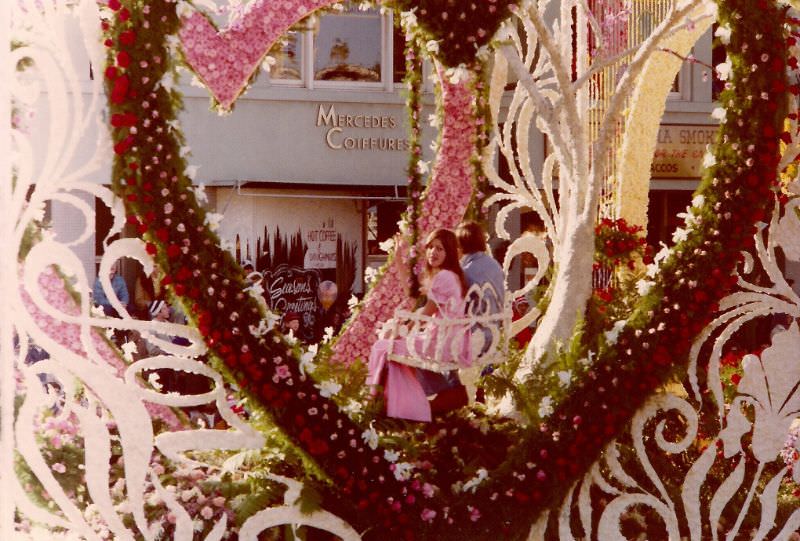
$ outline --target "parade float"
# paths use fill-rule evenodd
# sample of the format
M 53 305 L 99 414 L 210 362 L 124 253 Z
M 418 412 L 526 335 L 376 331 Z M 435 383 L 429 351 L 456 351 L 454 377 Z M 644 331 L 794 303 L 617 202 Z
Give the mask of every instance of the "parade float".
M 192 182 L 196 167 L 181 135 L 178 68 L 195 73 L 220 115 L 235 107 L 283 33 L 307 16 L 336 6 L 328 0 L 255 0 L 230 26 L 217 28 L 199 3 L 164 1 L 34 2 L 18 1 L 0 30 L 11 47 L 2 54 L 4 116 L 0 231 L 4 253 L 0 279 L 7 312 L 0 322 L 3 499 L 0 503 L 0 536 L 4 539 L 290 539 L 321 530 L 343 539 L 720 539 L 787 539 L 800 528 L 798 455 L 800 300 L 784 275 L 785 261 L 800 261 L 798 239 L 796 19 L 790 5 L 763 0 L 665 2 L 663 16 L 647 35 L 635 35 L 625 22 L 635 7 L 618 2 L 388 1 L 405 34 L 409 203 L 390 257 L 340 333 L 309 347 L 278 331 L 276 320 L 215 233 L 221 216 L 206 209 L 204 189 Z M 421 424 L 388 418 L 364 385 L 366 358 L 381 328 L 418 295 L 421 240 L 436 227 L 454 228 L 465 216 L 486 220 L 493 205 L 490 236 L 511 240 L 503 268 L 525 252 L 536 258 L 540 269 L 518 294 L 533 294 L 537 308 L 496 337 L 504 353 L 478 381 L 487 398 Z M 719 130 L 704 159 L 703 178 L 670 243 L 651 258 L 640 246 L 656 133 L 673 80 L 697 39 L 713 26 L 728 55 L 713 74 L 725 83 L 715 109 Z M 92 234 L 93 213 L 73 192 L 88 192 L 106 203 L 115 218 L 114 234 L 126 227 L 136 235 L 107 242 L 98 274 L 119 319 L 98 314 L 88 298 L 90 283 L 69 243 L 48 232 L 43 208 L 51 200 L 73 205 L 85 219 L 82 235 Z M 185 313 L 188 325 L 135 319 L 111 292 L 108 271 L 121 258 L 136 258 Z M 422 59 L 432 64 L 436 91 L 436 158 L 429 174 L 420 163 Z M 76 70 L 65 53 L 77 38 L 95 67 L 89 103 L 79 100 Z M 31 138 L 19 122 L 44 91 L 52 121 L 47 141 Z M 533 209 L 544 223 L 545 237 L 515 236 L 506 218 L 520 208 Z M 169 372 L 206 378 L 208 392 L 181 395 L 159 384 Z M 757 349 L 742 351 L 728 344 L 766 321 L 771 331 Z M 133 330 L 164 352 L 148 357 L 112 337 Z M 531 165 L 529 137 L 544 133 L 552 149 L 540 169 Z M 102 123 L 93 156 L 75 155 L 76 142 Z M 535 322 L 531 343 L 521 350 L 505 344 L 516 331 Z M 113 172 L 110 187 L 84 181 L 105 163 Z M 218 422 L 201 427 L 185 414 L 193 408 L 213 413 Z M 507 162 L 511 178 L 498 174 L 498 154 Z M 47 353 L 41 361 L 27 362 L 38 349 Z

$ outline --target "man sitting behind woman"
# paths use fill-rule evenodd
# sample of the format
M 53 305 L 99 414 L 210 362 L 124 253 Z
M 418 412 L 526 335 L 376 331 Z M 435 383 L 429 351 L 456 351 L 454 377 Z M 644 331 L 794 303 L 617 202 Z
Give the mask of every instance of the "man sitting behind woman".
M 377 341 L 373 346 L 370 354 L 367 384 L 373 386 L 383 383 L 385 391 L 387 416 L 423 421 L 431 421 L 431 405 L 426 396 L 448 392 L 449 389 L 463 389 L 455 372 L 444 374 L 415 368 L 388 360 L 389 351 L 402 355 L 408 354 L 407 338 L 391 340 L 385 339 Z M 466 279 L 459 263 L 457 238 L 454 233 L 446 229 L 436 229 L 425 240 L 425 269 L 422 279 L 422 285 L 428 301 L 417 313 L 435 318 L 455 319 L 465 317 Z M 444 336 L 436 336 L 439 329 L 435 327 L 422 330 L 410 338 L 416 349 L 425 348 L 425 357 L 431 357 L 436 349 L 442 351 L 443 361 L 456 361 L 466 368 L 471 362 L 468 329 L 449 329 Z M 444 347 L 437 345 L 437 340 L 444 340 Z M 454 348 L 452 340 L 461 340 Z M 453 359 L 454 352 L 457 358 Z

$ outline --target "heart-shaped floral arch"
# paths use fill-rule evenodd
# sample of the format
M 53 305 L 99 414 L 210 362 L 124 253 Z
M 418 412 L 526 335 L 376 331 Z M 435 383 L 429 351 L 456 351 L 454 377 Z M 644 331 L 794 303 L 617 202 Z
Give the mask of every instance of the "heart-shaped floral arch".
M 370 428 L 353 420 L 331 397 L 333 392 L 305 373 L 290 345 L 267 322 L 258 303 L 246 292 L 240 269 L 215 236 L 213 219 L 200 206 L 180 150 L 182 139 L 174 121 L 182 103 L 178 93 L 165 84 L 175 66 L 166 41 L 178 32 L 181 21 L 174 2 L 160 0 L 144 5 L 131 0 L 110 0 L 104 28 L 110 58 L 105 70 L 115 154 L 114 190 L 125 202 L 128 222 L 136 228 L 161 271 L 162 282 L 182 305 L 212 351 L 212 362 L 282 431 L 300 455 L 307 475 L 322 495 L 322 505 L 371 537 L 446 539 L 485 538 L 503 531 L 513 538 L 524 536 L 540 512 L 557 504 L 573 482 L 595 461 L 605 444 L 621 431 L 641 403 L 672 374 L 684 368 L 691 341 L 711 318 L 718 302 L 730 289 L 740 250 L 750 245 L 754 228 L 772 205 L 784 117 L 785 73 L 787 62 L 784 10 L 772 1 L 729 0 L 719 2 L 719 21 L 731 27 L 732 76 L 720 99 L 727 111 L 714 152 L 716 163 L 706 171 L 691 225 L 662 265 L 647 296 L 642 297 L 615 345 L 598 352 L 593 365 L 581 374 L 575 391 L 557 404 L 548 424 L 529 428 L 494 423 L 484 434 L 456 415 L 444 420 L 441 429 L 466 432 L 485 446 L 498 446 L 506 455 L 476 490 L 454 496 L 436 481 L 450 466 L 446 450 L 417 457 L 430 462 L 428 470 L 413 472 L 400 454 L 365 436 Z M 421 22 L 438 15 L 446 3 L 427 2 L 417 15 Z M 440 58 L 464 55 L 447 49 Z

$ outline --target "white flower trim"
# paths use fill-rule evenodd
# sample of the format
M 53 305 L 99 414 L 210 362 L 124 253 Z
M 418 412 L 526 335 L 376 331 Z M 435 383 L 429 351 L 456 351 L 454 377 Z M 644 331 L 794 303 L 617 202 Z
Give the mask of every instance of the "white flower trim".
M 620 216 L 632 225 L 647 226 L 647 212 L 651 174 L 650 168 L 656 145 L 658 131 L 666 104 L 666 99 L 682 63 L 681 57 L 686 56 L 697 41 L 716 19 L 707 15 L 713 2 L 702 1 L 690 16 L 698 21 L 690 28 L 684 29 L 667 38 L 660 46 L 677 54 L 657 54 L 650 57 L 638 79 L 637 86 L 632 96 L 618 161 L 619 192 L 626 195 L 620 202 Z

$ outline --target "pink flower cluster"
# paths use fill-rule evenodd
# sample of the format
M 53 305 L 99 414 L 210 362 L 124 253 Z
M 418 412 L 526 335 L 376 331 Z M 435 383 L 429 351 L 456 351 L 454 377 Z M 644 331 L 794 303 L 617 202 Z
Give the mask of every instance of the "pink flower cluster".
M 602 34 L 600 48 L 595 54 L 600 58 L 607 58 L 612 57 L 624 51 L 628 43 L 630 11 L 622 0 L 602 0 L 592 5 L 592 12 L 599 22 Z
M 86 352 L 82 346 L 81 334 L 79 325 L 58 320 L 38 309 L 27 292 L 23 289 L 21 293 L 27 308 L 39 328 L 60 345 L 80 356 L 86 356 Z M 39 276 L 38 283 L 39 287 L 46 302 L 67 316 L 80 316 L 80 308 L 67 290 L 63 280 L 51 266 Z M 103 339 L 98 332 L 91 332 L 92 345 L 104 361 L 115 368 L 119 377 L 123 377 L 126 366 L 124 362 L 112 349 L 108 342 Z M 148 403 L 147 408 L 150 414 L 163 420 L 171 430 L 183 430 L 183 425 L 171 410 L 161 405 Z
M 442 143 L 432 177 L 422 205 L 420 227 L 421 243 L 429 232 L 437 228 L 454 228 L 462 218 L 469 204 L 473 187 L 473 166 L 471 161 L 477 129 L 472 83 L 465 80 L 455 85 L 445 81 L 443 85 L 443 124 Z M 408 260 L 408 247 L 404 242 L 397 249 L 394 259 L 381 278 L 370 291 L 361 310 L 334 345 L 334 361 L 349 362 L 357 358 L 367 359 L 372 345 L 377 339 L 376 332 L 384 322 L 391 317 L 396 309 L 407 309 L 411 304 L 408 294 L 409 289 Z
M 42 426 L 43 436 L 52 448 L 57 450 L 66 445 L 73 444 L 78 434 L 78 423 L 73 413 L 68 417 L 59 417 L 61 418 L 48 417 L 44 422 Z
M 229 109 L 260 65 L 264 57 L 279 37 L 295 23 L 315 10 L 333 3 L 333 0 L 256 0 L 245 14 L 226 30 L 218 31 L 210 20 L 203 14 L 196 12 L 182 19 L 179 35 L 187 62 L 212 93 L 223 109 Z

